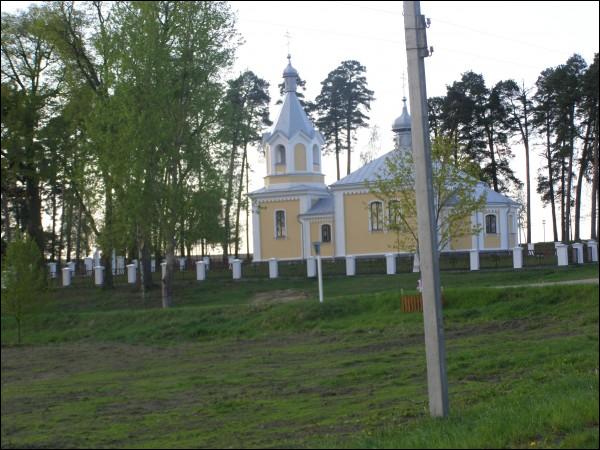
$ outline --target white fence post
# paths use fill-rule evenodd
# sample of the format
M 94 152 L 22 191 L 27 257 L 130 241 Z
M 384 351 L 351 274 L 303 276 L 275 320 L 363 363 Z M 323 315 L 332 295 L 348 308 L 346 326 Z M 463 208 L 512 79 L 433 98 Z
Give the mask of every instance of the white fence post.
M 347 255 L 346 258 L 346 275 L 349 276 L 354 276 L 356 273 L 356 263 L 355 256 L 351 255 Z
M 596 241 L 592 240 L 591 240 L 587 242 L 587 246 L 591 249 L 591 261 L 594 262 L 598 262 L 598 245 Z
M 62 275 L 63 287 L 67 287 L 71 285 L 71 269 L 68 267 L 64 267 L 62 270 Z
M 84 258 L 84 262 L 86 273 L 86 275 L 90 275 L 91 277 L 93 270 L 93 258 L 89 257 L 85 257 L 87 258 Z
M 581 243 L 575 243 L 571 245 L 573 246 L 573 247 L 576 251 L 576 262 L 579 264 L 583 264 L 584 262 L 583 248 L 583 244 Z
M 203 261 L 205 265 L 205 269 L 208 271 L 210 271 L 210 257 L 208 256 L 204 256 L 203 259 Z
M 278 278 L 278 262 L 276 258 L 270 258 L 269 261 L 269 277 L 270 279 L 274 279 Z
M 151 263 L 150 267 L 151 273 L 157 272 L 156 271 L 156 261 L 155 259 L 151 259 Z
M 311 256 L 310 255 L 307 259 L 307 277 L 311 278 L 316 277 L 316 261 L 315 257 Z
M 558 261 L 558 266 L 567 266 L 568 264 L 568 246 L 561 244 L 560 244 L 556 246 L 557 257 Z
M 480 270 L 479 251 L 478 249 L 471 249 L 470 252 L 470 269 L 471 271 L 475 271 Z
M 127 271 L 128 283 L 131 284 L 135 284 L 136 282 L 137 272 L 136 274 L 137 269 L 135 265 L 136 264 L 131 264 L 127 265 Z
M 232 266 L 233 278 L 234 280 L 241 279 L 242 275 L 241 264 L 241 260 L 237 259 L 233 259 L 232 262 Z
M 419 255 L 416 251 L 414 254 L 413 263 L 413 272 L 416 273 L 420 272 L 420 264 Z
M 385 255 L 386 259 L 386 271 L 387 275 L 392 275 L 396 273 L 396 255 L 391 253 L 389 253 Z
M 202 281 L 206 279 L 206 269 L 204 261 L 196 261 L 196 269 L 197 281 Z
M 513 248 L 513 268 L 517 269 L 521 269 L 523 266 L 523 248 L 519 246 Z
M 55 279 L 57 275 L 56 273 L 57 271 L 57 263 L 55 262 L 50 262 L 49 264 L 48 262 L 50 277 L 53 279 Z
M 104 272 L 105 268 L 102 266 L 97 266 L 94 268 L 95 274 L 95 285 L 99 286 L 103 285 L 104 277 Z

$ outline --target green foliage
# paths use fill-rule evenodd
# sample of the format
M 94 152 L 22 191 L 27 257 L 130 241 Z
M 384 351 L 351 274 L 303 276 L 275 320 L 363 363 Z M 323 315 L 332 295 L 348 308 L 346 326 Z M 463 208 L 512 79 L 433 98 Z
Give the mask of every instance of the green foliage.
M 46 286 L 46 277 L 40 250 L 34 240 L 27 234 L 22 235 L 17 234 L 14 241 L 9 243 L 4 261 L 2 265 L 2 315 L 14 317 L 17 325 L 17 342 L 21 344 L 21 329 L 24 318 L 32 314 L 39 303 Z
M 433 141 L 431 150 L 434 202 L 434 209 L 438 234 L 438 250 L 444 248 L 451 240 L 479 233 L 479 227 L 471 225 L 471 215 L 482 209 L 485 204 L 484 192 L 477 192 L 478 181 L 473 175 L 477 169 L 464 155 L 458 152 L 450 139 L 439 136 Z M 387 228 L 396 233 L 396 247 L 398 251 L 415 251 L 418 247 L 417 205 L 414 190 L 415 182 L 412 152 L 396 149 L 387 159 L 383 173 L 378 175 L 377 181 L 367 186 L 379 199 L 383 200 L 387 210 L 384 214 Z

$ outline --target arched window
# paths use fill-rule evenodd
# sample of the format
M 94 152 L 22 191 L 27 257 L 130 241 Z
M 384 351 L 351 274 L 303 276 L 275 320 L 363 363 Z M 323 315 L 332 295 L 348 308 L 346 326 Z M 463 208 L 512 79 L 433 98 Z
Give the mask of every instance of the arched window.
M 485 220 L 486 234 L 496 234 L 497 232 L 496 215 L 494 214 L 489 214 L 485 216 Z
M 313 165 L 320 165 L 320 154 L 319 149 L 317 145 L 313 145 L 312 154 L 313 152 Z
M 284 146 L 280 144 L 276 148 L 275 157 L 276 157 L 275 161 L 277 165 L 284 164 L 286 164 L 286 151 Z
M 325 224 L 321 226 L 321 239 L 322 243 L 330 243 L 331 241 L 331 225 L 327 224 Z
M 406 231 L 406 227 L 404 222 L 401 217 L 400 202 L 397 200 L 390 200 L 388 203 L 388 219 L 390 226 L 397 230 L 402 232 Z
M 284 239 L 286 236 L 286 219 L 284 210 L 276 210 L 275 213 L 275 239 Z
M 370 231 L 383 231 L 383 203 L 380 201 L 374 201 L 370 203 Z

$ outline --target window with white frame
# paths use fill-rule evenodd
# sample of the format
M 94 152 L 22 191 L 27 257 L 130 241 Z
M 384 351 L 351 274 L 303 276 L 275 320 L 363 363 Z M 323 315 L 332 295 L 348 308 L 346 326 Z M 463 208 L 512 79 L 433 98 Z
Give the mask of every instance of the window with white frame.
M 321 242 L 324 243 L 330 243 L 331 241 L 331 225 L 327 224 L 323 224 L 321 227 Z
M 281 145 L 277 145 L 276 150 L 276 158 L 275 160 L 277 165 L 281 165 L 286 164 L 286 151 L 284 146 L 280 144 Z
M 383 223 L 384 219 L 383 210 L 383 202 L 379 201 L 372 201 L 369 206 L 370 210 L 370 231 L 383 231 Z
M 320 165 L 319 153 L 319 149 L 317 145 L 313 145 L 312 154 L 313 152 L 313 165 Z
M 284 210 L 276 210 L 275 213 L 275 239 L 284 239 L 286 236 L 286 219 Z
M 485 224 L 486 234 L 497 234 L 497 219 L 495 214 L 489 214 L 485 216 Z

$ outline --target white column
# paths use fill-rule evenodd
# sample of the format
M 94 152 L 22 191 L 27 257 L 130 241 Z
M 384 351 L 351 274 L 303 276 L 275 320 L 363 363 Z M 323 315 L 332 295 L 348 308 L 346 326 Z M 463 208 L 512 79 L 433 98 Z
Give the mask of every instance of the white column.
M 344 196 L 343 192 L 334 192 L 333 196 L 334 198 L 334 223 L 335 231 L 333 236 L 335 244 L 335 257 L 342 257 L 346 255 L 345 229 L 344 206 Z
M 419 255 L 416 251 L 414 254 L 413 263 L 413 273 L 417 273 L 420 272 L 420 262 Z
M 567 266 L 568 264 L 568 246 L 564 245 L 561 242 L 560 244 L 556 246 L 557 257 L 558 261 L 558 266 Z
M 104 273 L 105 268 L 102 266 L 96 266 L 95 268 L 94 266 L 95 278 L 95 285 L 99 286 L 103 285 Z
M 501 240 L 501 249 L 506 250 L 509 248 L 508 237 L 508 230 L 509 232 L 508 223 L 508 210 L 503 208 L 500 212 L 500 231 L 499 229 Z
M 272 279 L 278 278 L 278 262 L 276 258 L 270 258 L 269 261 L 269 278 Z
M 242 275 L 241 262 L 241 260 L 237 259 L 233 259 L 232 262 L 232 266 L 233 278 L 234 280 L 241 279 Z
M 130 264 L 128 265 L 127 266 L 127 271 L 128 283 L 130 284 L 134 284 L 136 283 L 137 273 L 137 269 L 135 265 L 136 264 Z
M 351 255 L 347 255 L 346 258 L 346 275 L 349 276 L 354 276 L 356 272 L 356 265 L 355 256 Z
M 316 261 L 315 257 L 311 256 L 310 256 L 306 259 L 307 265 L 307 277 L 311 278 L 316 276 Z
M 64 267 L 62 270 L 62 277 L 63 287 L 66 287 L 71 285 L 71 271 L 69 267 Z
M 262 256 L 261 253 L 260 220 L 260 210 L 258 201 L 253 201 L 252 214 L 252 226 L 253 248 L 253 261 L 261 261 Z M 206 268 L 210 269 L 209 264 Z M 207 259 L 209 257 L 204 257 Z
M 596 241 L 592 240 L 591 240 L 587 242 L 587 246 L 591 249 L 591 261 L 594 262 L 598 262 L 598 245 Z
M 477 213 L 478 217 L 478 222 L 481 227 L 479 234 L 477 236 L 478 241 L 478 245 L 476 248 L 480 249 L 484 249 L 485 247 L 485 227 L 484 214 L 483 212 L 479 212 Z
M 307 257 L 311 255 L 312 242 L 310 232 L 311 231 L 310 222 L 303 220 L 300 221 L 301 226 L 302 240 L 302 258 Z M 318 236 L 315 240 L 321 240 Z
M 513 248 L 513 268 L 517 269 L 521 269 L 523 266 L 523 247 L 519 246 L 517 246 Z
M 206 266 L 204 262 L 205 261 L 196 261 L 196 269 L 197 281 L 202 281 L 206 279 Z
M 55 279 L 57 275 L 56 276 L 57 268 L 57 263 L 55 262 L 50 262 L 48 264 L 50 276 L 53 279 Z
M 396 255 L 391 253 L 389 253 L 385 255 L 386 259 L 386 274 L 391 275 L 395 274 L 396 272 Z
M 584 262 L 583 247 L 583 243 L 575 243 L 571 245 L 574 247 L 572 248 L 576 249 L 576 254 L 577 254 L 576 258 L 576 262 L 579 264 L 583 264 Z
M 161 262 L 161 280 L 163 280 L 165 278 L 166 274 L 166 269 L 167 263 L 165 262 Z
M 471 237 L 472 241 L 471 248 L 476 250 L 480 247 L 479 246 L 478 234 L 472 234 Z M 471 225 L 472 229 L 478 226 L 478 214 L 474 212 L 471 216 Z
M 480 268 L 479 253 L 478 249 L 475 248 L 470 250 L 470 270 L 473 271 L 479 270 Z
M 84 262 L 86 273 L 87 274 L 88 274 L 91 276 L 93 269 L 93 259 L 90 257 L 86 257 L 85 259 L 84 257 Z

